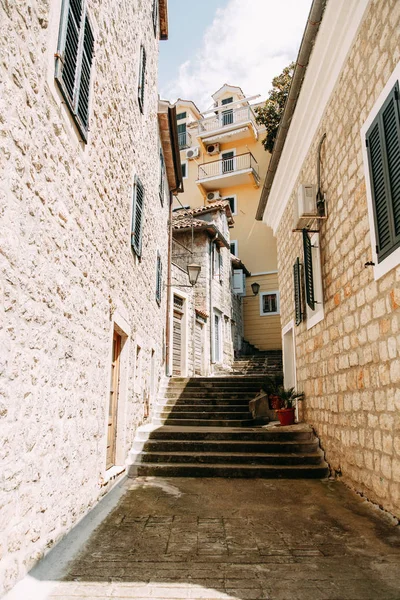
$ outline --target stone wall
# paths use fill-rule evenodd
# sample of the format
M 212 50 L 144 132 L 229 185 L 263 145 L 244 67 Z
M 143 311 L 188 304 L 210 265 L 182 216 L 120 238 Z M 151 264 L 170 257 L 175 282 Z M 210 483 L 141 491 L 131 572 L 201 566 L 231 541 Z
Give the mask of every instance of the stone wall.
M 166 274 L 168 202 L 161 206 L 158 191 L 159 155 L 156 88 L 158 44 L 152 27 L 152 1 L 92 0 L 88 2 L 96 36 L 89 142 L 83 145 L 54 81 L 54 56 L 56 52 L 61 0 L 0 3 L 0 21 L 2 25 L 0 77 L 2 84 L 0 107 L 1 232 L 0 247 L 1 290 L 0 369 L 1 486 L 0 497 L 0 588 L 8 589 L 92 507 L 108 488 L 105 459 L 113 326 L 123 335 L 117 441 L 117 462 L 122 466 L 135 430 L 145 417 L 144 399 L 150 387 L 151 355 L 154 350 L 155 385 L 164 372 L 163 356 L 166 298 L 164 287 L 160 306 L 155 299 L 157 250 L 161 253 Z M 142 180 L 146 193 L 142 259 L 133 254 L 130 244 L 133 181 L 136 173 Z M 137 100 L 139 49 L 142 42 L 147 52 L 145 111 L 141 115 Z M 137 374 L 136 355 L 139 344 L 141 374 Z
M 232 320 L 236 323 L 237 334 L 241 337 L 243 336 L 243 324 L 240 299 L 232 294 L 231 279 L 231 270 L 230 251 L 224 247 L 220 249 L 222 257 L 222 277 L 213 276 L 210 258 L 211 239 L 207 233 L 200 231 L 195 231 L 192 255 L 189 251 L 185 253 L 183 246 L 190 250 L 192 241 L 190 233 L 183 233 L 175 232 L 174 237 L 180 242 L 181 246 L 174 244 L 172 272 L 172 283 L 177 282 L 181 284 L 188 282 L 187 276 L 184 272 L 182 279 L 182 268 L 190 262 L 201 265 L 201 269 L 198 281 L 193 289 L 188 288 L 182 291 L 188 296 L 189 316 L 188 314 L 189 324 L 193 324 L 193 309 L 199 309 L 208 315 L 207 321 L 205 325 L 205 375 L 212 371 L 211 360 L 211 340 L 210 327 L 213 327 L 213 308 L 218 309 L 222 313 L 223 329 L 223 352 L 222 363 L 229 367 L 233 361 L 234 351 L 232 334 Z M 193 371 L 193 336 L 189 334 L 188 339 L 188 374 L 191 375 Z M 189 327 L 191 333 L 193 328 Z
M 303 257 L 301 233 L 293 233 L 293 203 L 296 198 L 298 184 L 315 182 L 317 147 L 323 133 L 327 134 L 322 150 L 322 186 L 327 196 L 328 219 L 321 225 L 320 246 L 322 268 L 324 319 L 309 330 L 305 322 L 295 329 L 298 388 L 305 390 L 304 416 L 316 429 L 332 469 L 342 474 L 344 480 L 371 500 L 400 516 L 400 309 L 400 267 L 395 268 L 375 282 L 372 267 L 364 266 L 371 258 L 371 242 L 367 209 L 366 186 L 360 130 L 400 57 L 399 50 L 400 3 L 372 1 L 357 36 L 308 154 L 277 232 L 282 327 L 294 319 L 293 282 L 293 264 L 297 256 Z

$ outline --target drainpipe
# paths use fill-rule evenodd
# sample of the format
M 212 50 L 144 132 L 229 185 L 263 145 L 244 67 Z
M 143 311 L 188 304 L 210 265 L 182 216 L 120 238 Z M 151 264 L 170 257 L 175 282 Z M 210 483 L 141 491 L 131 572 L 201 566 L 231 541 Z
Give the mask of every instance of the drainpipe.
M 171 283 L 171 275 L 172 269 L 171 265 L 172 255 L 172 217 L 173 195 L 171 191 L 170 193 L 169 219 L 168 222 L 168 251 L 167 274 L 167 294 L 166 317 L 166 338 L 165 342 L 166 348 L 166 375 L 171 377 L 170 364 L 170 321 L 171 299 L 172 292 Z

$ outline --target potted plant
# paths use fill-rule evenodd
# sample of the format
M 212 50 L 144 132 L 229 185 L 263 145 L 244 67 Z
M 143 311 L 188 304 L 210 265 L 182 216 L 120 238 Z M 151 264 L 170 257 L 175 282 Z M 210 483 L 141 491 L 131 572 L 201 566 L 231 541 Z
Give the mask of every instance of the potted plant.
M 262 389 L 268 396 L 270 408 L 273 410 L 276 410 L 282 407 L 282 402 L 279 396 L 279 391 L 283 383 L 283 379 L 282 375 L 276 375 L 272 376 L 265 377 L 265 378 L 262 384 Z
M 282 385 L 278 392 L 279 397 L 282 403 L 282 407 L 276 410 L 281 425 L 285 426 L 294 424 L 295 416 L 295 405 L 296 401 L 304 399 L 304 392 L 296 392 L 294 387 L 286 389 Z

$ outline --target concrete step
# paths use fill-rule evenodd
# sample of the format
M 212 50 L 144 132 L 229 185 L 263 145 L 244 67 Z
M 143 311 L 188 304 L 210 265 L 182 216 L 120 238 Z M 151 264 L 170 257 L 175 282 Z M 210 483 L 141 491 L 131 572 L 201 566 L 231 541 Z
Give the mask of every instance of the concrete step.
M 238 389 L 238 383 L 232 378 L 226 378 L 227 381 L 209 381 L 198 384 L 192 381 L 187 383 L 183 382 L 177 382 L 171 381 L 165 389 L 177 390 L 188 389 L 204 390 L 215 389 L 215 390 L 222 389 Z M 240 389 L 256 389 L 263 384 L 264 378 L 256 378 L 256 379 L 240 383 Z
M 185 464 L 151 463 L 142 463 L 129 466 L 128 477 L 143 476 L 178 477 L 215 477 L 238 478 L 286 478 L 290 479 L 297 478 L 312 478 L 321 479 L 327 477 L 329 473 L 327 465 L 259 465 L 225 464 L 221 465 L 189 463 Z
M 175 453 L 179 452 L 188 453 L 199 453 L 204 454 L 209 452 L 216 453 L 246 455 L 247 452 L 251 454 L 295 454 L 297 453 L 310 454 L 317 452 L 319 447 L 318 441 L 315 437 L 313 440 L 305 441 L 287 441 L 283 442 L 275 441 L 244 441 L 238 440 L 234 441 L 224 440 L 215 441 L 205 440 L 176 440 L 172 439 L 160 440 L 150 440 L 143 442 L 135 441 L 131 450 L 135 453 L 142 451 L 158 453 L 166 452 Z
M 180 393 L 175 392 L 167 390 L 164 394 L 164 398 L 223 398 L 234 398 L 241 399 L 245 398 L 252 397 L 258 392 L 252 391 L 228 390 L 222 390 L 216 391 L 213 389 L 201 391 L 195 390 L 186 390 L 186 389 Z
M 233 407 L 237 408 L 248 409 L 250 403 L 246 400 L 242 401 L 228 398 L 218 399 L 210 398 L 212 399 L 181 399 L 168 399 L 164 401 L 160 400 L 156 407 L 163 408 L 173 407 L 179 410 L 185 410 L 186 408 L 189 410 L 198 410 L 203 407 L 211 409 L 217 407 Z
M 236 427 L 241 428 L 246 426 L 250 427 L 254 425 L 254 419 L 246 419 L 226 418 L 222 419 L 204 418 L 180 418 L 175 416 L 173 417 L 159 417 L 155 416 L 152 420 L 153 424 L 160 426 L 164 425 L 177 426 L 186 426 L 194 428 L 199 427 L 221 427 L 223 428 L 228 427 L 232 428 Z
M 185 464 L 189 463 L 194 464 L 226 464 L 255 465 L 321 465 L 323 458 L 320 452 L 295 454 L 287 453 L 280 454 L 272 453 L 249 453 L 245 454 L 241 453 L 207 452 L 150 452 L 146 451 L 141 453 L 141 463 Z M 140 464 L 139 462 L 133 464 Z
M 181 411 L 173 409 L 171 410 L 166 409 L 156 412 L 155 415 L 160 418 L 189 419 L 214 419 L 219 420 L 232 419 L 243 419 L 248 420 L 252 418 L 249 410 L 245 411 L 241 408 L 241 410 L 234 410 L 219 412 L 221 411 L 216 412 L 211 406 L 211 410 L 201 410 L 197 409 L 196 411 Z
M 240 428 L 236 427 L 228 428 L 223 428 L 211 426 L 205 427 L 200 430 L 195 427 L 185 426 L 180 422 L 179 426 L 165 426 L 161 428 L 154 426 L 139 428 L 135 439 L 139 441 L 172 439 L 177 440 L 237 441 L 263 441 L 265 442 L 272 441 L 284 442 L 293 441 L 299 442 L 315 440 L 314 435 L 311 429 L 304 430 L 293 427 L 284 427 L 264 428 L 252 427 Z

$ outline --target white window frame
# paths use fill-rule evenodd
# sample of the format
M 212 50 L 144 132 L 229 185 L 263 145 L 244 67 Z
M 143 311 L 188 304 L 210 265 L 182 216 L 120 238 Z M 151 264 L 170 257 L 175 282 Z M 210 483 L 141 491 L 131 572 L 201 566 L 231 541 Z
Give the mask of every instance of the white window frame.
M 235 250 L 234 254 L 237 258 L 239 256 L 238 251 L 238 240 L 230 240 L 230 244 L 233 245 Z
M 366 183 L 367 204 L 372 256 L 372 262 L 375 263 L 373 270 L 375 280 L 379 280 L 383 276 L 400 264 L 400 247 L 392 252 L 379 263 L 376 251 L 377 240 L 376 233 L 374 215 L 374 205 L 372 195 L 372 182 L 371 182 L 367 149 L 366 144 L 366 133 L 377 115 L 395 84 L 400 81 L 400 62 L 399 62 L 382 90 L 361 129 L 361 142 L 363 156 L 364 172 Z
M 237 215 L 237 196 L 236 194 L 232 194 L 222 198 L 222 200 L 228 200 L 229 198 L 233 198 L 234 211 L 232 213 L 233 216 Z
M 261 292 L 260 295 L 260 316 L 266 316 L 279 315 L 280 313 L 280 292 L 277 290 L 272 290 L 270 291 Z M 268 295 L 272 295 L 275 294 L 277 299 L 277 311 L 273 312 L 267 312 L 267 313 L 263 311 L 263 297 Z
M 314 288 L 315 308 L 313 311 L 306 302 L 306 311 L 307 329 L 310 329 L 324 319 L 323 289 L 322 282 L 322 274 L 320 252 L 320 240 L 319 233 L 315 233 L 310 236 L 312 259 L 313 282 Z
M 182 179 L 188 179 L 188 163 L 189 161 L 187 160 L 182 162 L 181 161 L 181 166 L 185 165 L 186 169 L 186 175 L 182 177 L 184 178 Z

